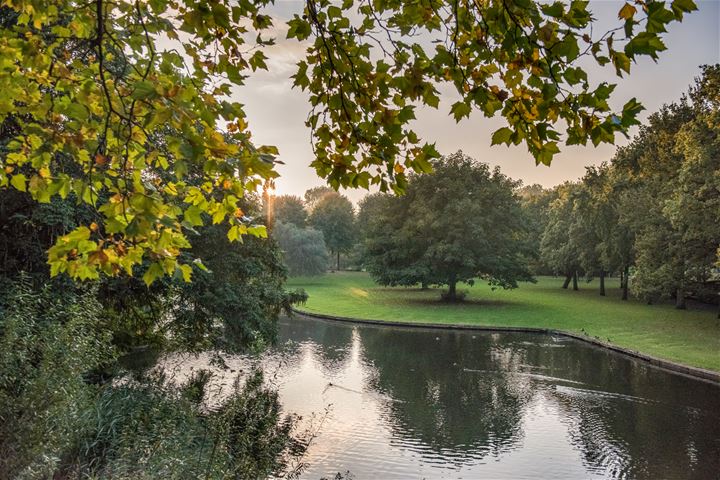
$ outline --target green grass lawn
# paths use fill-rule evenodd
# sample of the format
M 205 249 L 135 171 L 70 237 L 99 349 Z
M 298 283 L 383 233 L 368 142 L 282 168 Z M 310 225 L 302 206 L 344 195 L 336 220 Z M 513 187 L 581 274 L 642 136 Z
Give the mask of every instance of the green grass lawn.
M 439 301 L 440 289 L 423 290 L 412 288 L 388 288 L 377 286 L 365 272 L 339 272 L 317 277 L 301 277 L 289 279 L 288 286 L 304 288 L 310 294 L 307 304 L 299 308 L 303 311 L 366 319 L 423 323 L 551 328 L 590 335 L 623 347 L 693 366 L 720 371 L 720 326 L 715 309 L 691 305 L 689 310 L 680 311 L 667 304 L 650 305 L 634 300 L 622 302 L 618 279 L 610 279 L 607 283 L 607 297 L 598 296 L 598 281 L 589 283 L 581 282 L 579 291 L 561 290 L 562 278 L 541 277 L 536 284 L 522 283 L 517 290 L 493 290 L 485 284 L 464 287 L 468 293 L 466 301 L 460 304 L 447 304 Z

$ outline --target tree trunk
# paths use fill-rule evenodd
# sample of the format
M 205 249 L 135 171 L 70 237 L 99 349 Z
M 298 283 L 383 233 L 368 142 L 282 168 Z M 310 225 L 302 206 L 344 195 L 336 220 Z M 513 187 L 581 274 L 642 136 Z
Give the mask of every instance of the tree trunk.
M 566 278 L 565 279 L 562 287 L 563 289 L 567 289 L 572 278 L 572 275 L 570 274 L 566 274 Z
M 629 272 L 629 267 L 627 264 L 624 268 L 622 283 L 622 300 L 628 300 L 628 294 Z
M 453 302 L 457 300 L 456 286 L 457 282 L 457 278 L 455 274 L 451 274 L 449 279 L 447 300 Z
M 573 289 L 574 291 L 578 291 L 579 290 L 578 285 L 578 276 L 577 271 L 574 271 L 572 279 L 573 283 Z
M 337 254 L 337 271 L 340 271 L 340 253 L 338 249 Z
M 428 282 L 424 281 L 422 282 L 421 283 L 421 290 L 428 290 L 429 288 Z
M 676 293 L 676 299 L 675 308 L 683 310 L 686 309 L 685 295 L 683 290 L 682 285 L 677 288 Z
M 600 293 L 601 297 L 606 295 L 605 286 L 605 276 L 606 274 L 604 270 L 600 270 Z

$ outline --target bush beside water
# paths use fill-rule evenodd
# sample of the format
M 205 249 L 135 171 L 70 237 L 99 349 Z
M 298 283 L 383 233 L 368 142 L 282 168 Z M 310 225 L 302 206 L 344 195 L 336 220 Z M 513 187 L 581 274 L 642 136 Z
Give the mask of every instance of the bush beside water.
M 206 386 L 212 375 L 201 371 L 178 387 L 159 374 L 130 375 L 118 369 L 110 331 L 103 317 L 103 311 L 92 292 L 57 293 L 49 288 L 34 289 L 26 277 L 2 289 L 4 294 L 0 301 L 0 478 L 111 478 L 115 479 L 264 478 L 268 476 L 292 476 L 297 473 L 306 442 L 295 436 L 295 418 L 281 415 L 277 394 L 264 386 L 261 372 L 255 370 L 243 382 L 237 381 L 233 393 L 212 409 L 206 408 Z

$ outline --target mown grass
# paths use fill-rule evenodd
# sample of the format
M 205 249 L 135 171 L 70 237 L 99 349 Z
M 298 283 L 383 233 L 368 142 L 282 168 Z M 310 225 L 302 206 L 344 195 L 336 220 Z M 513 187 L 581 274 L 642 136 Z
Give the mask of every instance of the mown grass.
M 309 301 L 299 310 L 365 319 L 422 323 L 528 327 L 549 328 L 587 334 L 623 347 L 688 365 L 720 371 L 720 327 L 715 308 L 699 305 L 690 305 L 690 309 L 685 311 L 675 310 L 671 304 L 648 305 L 637 300 L 622 301 L 618 279 L 607 280 L 607 297 L 598 295 L 598 282 L 581 282 L 579 291 L 562 290 L 562 278 L 540 277 L 537 283 L 522 283 L 517 290 L 493 290 L 485 284 L 479 283 L 472 287 L 466 286 L 467 294 L 466 301 L 457 305 L 439 302 L 440 289 L 421 290 L 417 288 L 388 288 L 377 286 L 365 272 L 337 272 L 318 277 L 297 277 L 289 280 L 289 287 L 302 287 L 309 293 Z

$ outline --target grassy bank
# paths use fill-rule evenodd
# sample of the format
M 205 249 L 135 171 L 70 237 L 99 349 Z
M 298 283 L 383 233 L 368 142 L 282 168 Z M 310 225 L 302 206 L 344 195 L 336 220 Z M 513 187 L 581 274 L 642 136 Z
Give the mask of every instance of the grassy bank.
M 440 289 L 385 288 L 376 285 L 367 274 L 356 272 L 340 272 L 318 277 L 292 278 L 288 286 L 305 288 L 311 298 L 300 310 L 355 318 L 423 323 L 449 323 L 475 325 L 531 327 L 558 329 L 594 336 L 617 345 L 688 365 L 720 371 L 720 325 L 714 309 L 696 308 L 681 312 L 666 304 L 649 305 L 633 300 L 625 302 L 621 300 L 617 280 L 611 278 L 607 283 L 607 297 L 598 296 L 597 282 L 581 283 L 581 291 L 561 290 L 562 279 L 549 277 L 539 278 L 536 284 L 524 283 L 516 290 L 493 290 L 485 284 L 466 287 L 468 294 L 463 304 L 446 304 L 439 301 Z

